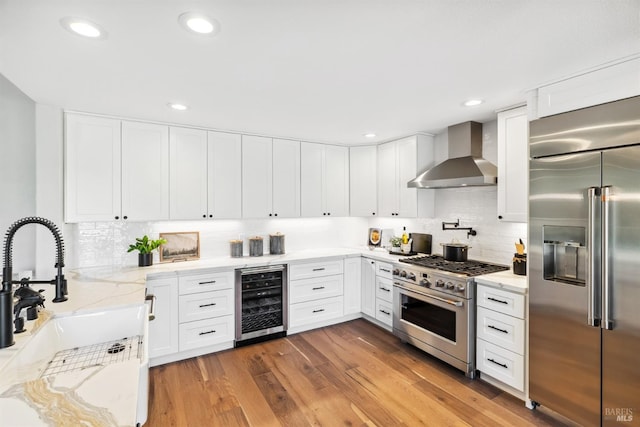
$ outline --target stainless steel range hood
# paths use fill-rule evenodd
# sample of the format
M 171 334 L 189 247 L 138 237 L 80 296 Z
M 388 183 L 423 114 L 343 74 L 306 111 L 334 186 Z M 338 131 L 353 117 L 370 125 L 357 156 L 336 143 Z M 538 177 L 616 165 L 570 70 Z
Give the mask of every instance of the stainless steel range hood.
M 469 121 L 448 128 L 448 144 L 449 159 L 421 173 L 413 180 L 408 182 L 408 187 L 419 188 L 445 188 L 471 186 L 497 185 L 497 170 L 496 166 L 482 157 L 482 142 L 483 136 L 481 123 Z

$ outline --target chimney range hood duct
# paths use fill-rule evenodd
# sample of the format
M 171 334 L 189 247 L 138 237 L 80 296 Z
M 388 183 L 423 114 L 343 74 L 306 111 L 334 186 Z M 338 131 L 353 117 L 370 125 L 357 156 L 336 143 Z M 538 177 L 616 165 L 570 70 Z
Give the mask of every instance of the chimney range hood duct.
M 407 184 L 409 188 L 446 188 L 472 186 L 497 185 L 497 169 L 495 165 L 482 158 L 482 124 L 471 121 L 448 127 L 448 147 L 449 159 L 421 173 Z

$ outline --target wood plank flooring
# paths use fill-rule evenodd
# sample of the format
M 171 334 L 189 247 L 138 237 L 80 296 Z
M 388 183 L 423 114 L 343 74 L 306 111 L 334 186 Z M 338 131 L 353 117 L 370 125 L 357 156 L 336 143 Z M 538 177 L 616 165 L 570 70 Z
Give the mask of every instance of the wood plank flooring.
M 283 338 L 151 368 L 149 414 L 146 426 L 154 427 L 175 426 L 382 426 L 562 426 L 544 413 L 528 410 L 521 401 L 480 380 L 469 380 L 459 371 L 409 345 L 401 343 L 395 336 L 366 321 L 360 319 Z

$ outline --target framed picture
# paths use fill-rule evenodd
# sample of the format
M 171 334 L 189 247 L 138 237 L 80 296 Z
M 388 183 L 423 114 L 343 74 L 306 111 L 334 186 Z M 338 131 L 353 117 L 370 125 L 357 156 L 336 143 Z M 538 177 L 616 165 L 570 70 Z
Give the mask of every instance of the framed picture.
M 166 240 L 168 242 L 160 246 L 160 262 L 172 262 L 199 259 L 200 255 L 199 232 L 171 232 L 169 233 L 159 233 L 159 237 Z

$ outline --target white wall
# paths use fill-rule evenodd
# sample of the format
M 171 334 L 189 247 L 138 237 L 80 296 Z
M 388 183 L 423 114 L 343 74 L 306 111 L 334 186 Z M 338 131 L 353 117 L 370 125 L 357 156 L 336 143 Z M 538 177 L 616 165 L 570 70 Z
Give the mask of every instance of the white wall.
M 11 224 L 22 217 L 34 215 L 36 211 L 35 206 L 35 149 L 36 145 L 35 130 L 35 103 L 0 73 L 0 234 L 3 240 L 2 251 L 4 258 L 4 234 Z M 13 253 L 12 262 L 14 274 L 27 270 L 34 270 L 36 264 L 33 254 L 35 247 L 35 225 L 25 225 L 17 232 L 13 240 Z

